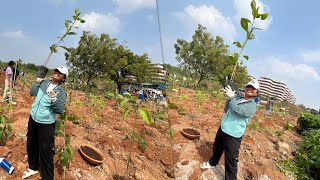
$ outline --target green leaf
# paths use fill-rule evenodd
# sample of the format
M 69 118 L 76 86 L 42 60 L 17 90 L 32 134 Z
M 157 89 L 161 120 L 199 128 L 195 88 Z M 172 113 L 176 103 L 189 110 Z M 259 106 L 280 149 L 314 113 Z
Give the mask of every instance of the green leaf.
M 245 55 L 243 57 L 248 60 L 249 60 L 249 56 Z
M 129 101 L 130 100 L 126 98 L 122 100 L 120 104 L 122 106 L 120 107 L 124 107 L 122 108 L 126 107 Z
M 64 49 L 65 51 L 70 52 L 71 52 L 72 49 L 65 46 L 58 46 Z
M 0 115 L 0 124 L 1 124 L 5 123 L 5 119 L 4 116 Z
M 67 151 L 69 155 L 69 163 L 71 161 L 74 155 L 74 152 L 70 144 L 67 146 Z
M 81 23 L 85 23 L 85 20 L 81 19 L 83 20 L 80 20 Z
M 112 92 L 107 92 L 106 95 L 108 97 L 114 97 L 116 95 Z
M 11 125 L 8 124 L 8 131 L 11 132 L 12 132 L 12 128 Z
M 68 28 L 71 22 L 72 24 L 72 21 L 68 20 L 66 20 L 65 23 L 65 27 Z
M 70 137 L 67 133 L 65 137 L 65 143 L 66 145 L 70 145 Z
M 75 15 L 79 16 L 80 14 L 80 12 L 78 8 L 76 8 L 75 11 Z
M 124 121 L 127 116 L 130 110 L 128 107 L 127 109 L 124 109 L 126 110 L 122 113 L 123 117 L 123 119 Z
M 251 8 L 253 10 L 251 11 L 256 10 L 256 2 L 253 0 L 251 2 Z
M 55 132 L 55 136 L 62 136 L 63 137 L 64 136 L 64 132 L 61 130 L 56 130 Z
M 51 52 L 56 53 L 57 51 L 56 46 L 55 48 L 56 44 L 54 44 L 50 46 L 50 48 Z
M 68 32 L 68 35 L 76 35 L 76 33 L 74 32 Z
M 173 139 L 175 134 L 174 130 L 170 127 L 170 138 Z
M 252 23 L 251 22 L 249 19 L 245 18 L 241 18 L 241 22 L 240 23 L 242 28 L 247 32 L 248 32 L 248 23 Z
M 250 40 L 255 39 L 254 33 L 253 35 L 252 33 L 248 39 Z
M 69 159 L 69 155 L 66 149 L 63 149 L 59 154 L 58 156 L 62 166 L 66 166 L 68 164 L 70 157 Z
M 151 124 L 152 122 L 151 117 L 148 111 L 144 110 L 146 109 L 139 108 L 138 111 L 143 120 L 148 124 Z
M 237 47 L 240 48 L 242 47 L 241 43 L 238 41 L 233 43 L 234 45 L 235 43 Z
M 231 53 L 229 54 L 229 58 L 232 63 L 233 64 L 234 64 L 238 61 L 239 57 L 239 54 L 236 52 Z
M 126 92 L 122 95 L 127 98 L 131 98 L 131 94 L 127 92 Z
M 265 14 L 261 14 L 261 20 L 264 20 L 268 18 L 268 13 L 263 13 Z

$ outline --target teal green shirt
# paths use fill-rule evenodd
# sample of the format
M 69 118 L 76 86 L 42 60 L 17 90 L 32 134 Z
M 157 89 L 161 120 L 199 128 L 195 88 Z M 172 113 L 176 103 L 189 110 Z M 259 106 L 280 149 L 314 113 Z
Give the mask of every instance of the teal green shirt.
M 254 115 L 256 111 L 257 107 L 257 104 L 256 104 L 254 99 L 250 99 L 243 102 L 241 102 L 234 97 L 233 97 L 228 100 L 227 101 L 225 105 L 224 110 L 225 113 L 223 117 L 222 116 L 221 128 L 223 132 L 231 136 L 238 138 L 242 137 L 246 128 L 246 126 L 249 121 Z
M 56 101 L 52 103 L 49 99 L 49 97 L 46 92 L 50 82 L 49 80 L 46 80 L 40 83 L 36 82 L 35 82 L 32 87 L 30 91 L 30 95 L 32 96 L 36 96 L 34 103 L 32 104 L 31 111 L 31 116 L 34 120 L 35 121 L 42 124 L 51 124 L 55 122 L 56 120 L 56 114 L 59 114 L 64 112 L 66 101 L 66 94 L 65 90 L 61 84 L 58 85 L 52 90 L 56 92 L 58 91 L 57 99 Z

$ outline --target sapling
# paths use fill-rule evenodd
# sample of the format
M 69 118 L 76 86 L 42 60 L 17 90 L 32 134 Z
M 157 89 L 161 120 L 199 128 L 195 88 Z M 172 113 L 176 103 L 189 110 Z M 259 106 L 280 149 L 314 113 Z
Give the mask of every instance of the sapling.
M 48 71 L 48 68 L 46 68 L 48 62 L 52 55 L 53 54 L 58 52 L 58 50 L 57 48 L 59 47 L 69 52 L 71 51 L 71 48 L 69 48 L 65 46 L 60 45 L 60 43 L 64 41 L 65 37 L 66 37 L 69 35 L 76 35 L 76 33 L 72 31 L 71 32 L 72 28 L 79 28 L 74 26 L 76 22 L 85 23 L 85 20 L 81 19 L 80 16 L 81 13 L 77 7 L 75 10 L 75 14 L 72 16 L 73 20 L 66 20 L 65 23 L 65 29 L 66 27 L 64 34 L 60 37 L 58 37 L 58 41 L 57 43 L 50 46 L 50 52 L 48 56 L 42 66 L 40 66 L 37 73 L 37 77 L 41 78 L 45 78 L 46 75 Z
M 131 94 L 126 92 L 126 93 L 123 94 L 124 99 L 122 100 L 120 104 L 121 106 L 124 110 L 122 114 L 123 118 L 123 120 L 125 120 L 131 110 L 135 111 L 133 115 L 135 119 L 134 124 L 132 127 L 132 130 L 130 134 L 126 136 L 130 139 L 130 149 L 127 161 L 127 165 L 126 172 L 128 172 L 128 169 L 131 162 L 131 157 L 133 141 L 135 140 L 136 128 L 135 126 L 138 118 L 137 116 L 138 112 L 140 116 L 146 124 L 151 124 L 155 122 L 152 120 L 150 115 L 148 111 L 140 107 L 139 108 L 139 104 L 137 101 L 137 97 L 135 96 L 131 96 Z M 143 146 L 147 145 L 143 143 Z
M 8 123 L 8 119 L 5 115 L 1 114 L 0 115 L 0 146 L 5 144 L 7 140 L 8 139 L 11 132 L 12 132 L 12 128 L 9 122 Z
M 238 41 L 234 42 L 233 45 L 234 43 L 238 49 L 239 47 L 239 52 L 234 52 L 228 55 L 230 59 L 235 65 L 232 72 L 230 80 L 233 81 L 235 76 L 236 70 L 238 65 L 239 57 L 241 56 L 247 60 L 249 60 L 249 56 L 248 55 L 244 55 L 242 56 L 243 51 L 246 45 L 249 40 L 253 40 L 255 37 L 253 33 L 254 30 L 261 30 L 263 29 L 254 26 L 254 24 L 257 19 L 266 20 L 268 17 L 268 13 L 259 14 L 259 7 L 256 6 L 256 4 L 255 0 L 252 0 L 251 3 L 252 16 L 252 20 L 250 20 L 246 18 L 241 18 L 240 22 L 242 29 L 246 32 L 246 36 L 244 41 L 241 43 Z

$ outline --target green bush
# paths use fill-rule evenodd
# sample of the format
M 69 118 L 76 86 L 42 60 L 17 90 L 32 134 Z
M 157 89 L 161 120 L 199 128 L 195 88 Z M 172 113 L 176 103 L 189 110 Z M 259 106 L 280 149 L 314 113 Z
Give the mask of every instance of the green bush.
M 316 130 L 311 130 L 307 132 L 303 133 L 304 137 L 304 138 L 300 145 L 298 146 L 296 158 L 295 162 L 296 162 L 299 171 L 298 175 L 299 179 L 320 179 L 320 129 Z
M 281 172 L 285 173 L 288 176 L 292 176 L 296 179 L 303 180 L 307 179 L 310 180 L 310 179 L 315 180 L 320 179 L 320 129 L 318 130 L 311 130 L 307 132 L 303 133 L 304 137 L 302 141 L 299 145 L 297 149 L 297 152 L 294 160 L 286 159 L 288 160 L 282 160 L 277 162 L 277 165 Z
M 302 132 L 311 129 L 320 129 L 320 117 L 319 115 L 315 115 L 310 113 L 301 113 L 299 117 L 297 122 L 298 124 L 299 130 Z

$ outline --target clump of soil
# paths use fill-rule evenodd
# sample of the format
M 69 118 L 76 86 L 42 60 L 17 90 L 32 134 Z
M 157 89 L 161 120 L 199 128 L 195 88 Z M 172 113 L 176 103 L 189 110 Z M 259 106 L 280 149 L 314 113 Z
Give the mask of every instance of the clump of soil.
M 90 157 L 96 160 L 102 161 L 103 160 L 101 155 L 91 148 L 87 146 L 82 146 L 80 147 L 83 153 L 84 153 Z

